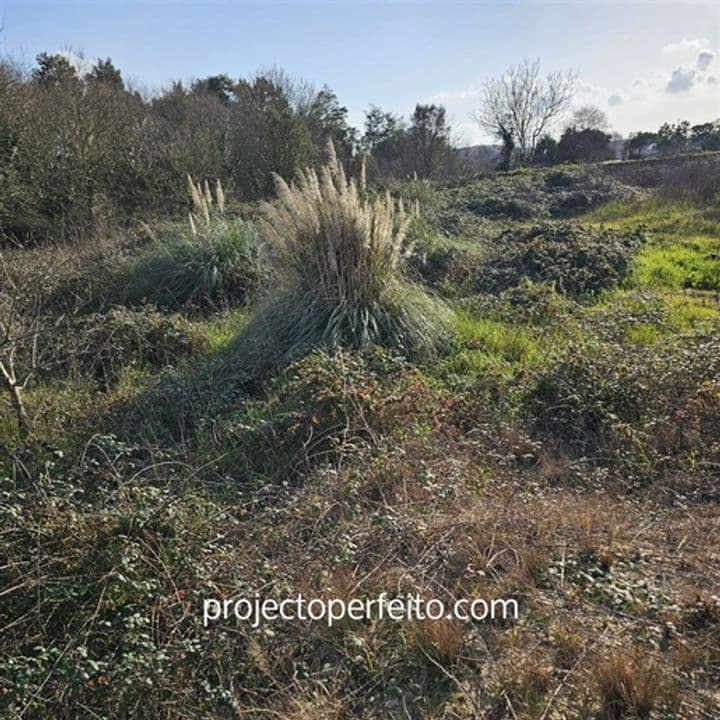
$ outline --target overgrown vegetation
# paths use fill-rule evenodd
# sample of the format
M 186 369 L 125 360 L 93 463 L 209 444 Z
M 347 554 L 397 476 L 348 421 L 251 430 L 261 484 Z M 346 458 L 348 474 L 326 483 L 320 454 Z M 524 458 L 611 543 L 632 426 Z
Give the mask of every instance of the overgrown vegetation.
M 244 302 L 260 280 L 261 273 L 256 230 L 252 224 L 239 218 L 226 217 L 224 193 L 221 183 L 217 181 L 215 199 L 206 180 L 203 187 L 187 177 L 194 210 L 189 216 L 189 227 L 173 228 L 160 238 L 153 238 L 151 244 L 140 254 L 124 280 L 123 301 L 133 303 L 150 301 L 162 308 L 176 310 L 182 307 L 209 308 L 217 309 Z
M 517 286 L 525 281 L 549 283 L 563 294 L 578 298 L 598 293 L 602 289 L 616 285 L 628 274 L 633 257 L 639 248 L 642 236 L 636 232 L 624 235 L 566 224 L 533 227 L 518 234 L 518 230 L 507 230 L 494 240 L 492 253 L 479 269 L 474 288 L 481 292 L 499 292 Z
M 677 196 L 608 177 L 614 167 L 521 170 L 486 179 L 440 185 L 421 178 L 390 184 L 392 194 L 347 177 L 341 153 L 319 169 L 277 183 L 277 198 L 261 208 L 239 204 L 219 188 L 191 183 L 191 222 L 181 216 L 54 246 L 3 246 L 0 292 L 0 362 L 12 380 L 0 385 L 0 715 L 27 718 L 343 718 L 689 719 L 714 717 L 720 651 L 717 562 L 720 453 L 720 316 L 717 285 L 720 220 L 714 202 L 678 188 Z M 256 595 L 267 597 L 377 598 L 383 592 L 393 597 L 517 599 L 521 616 L 514 622 L 396 622 L 377 617 L 332 626 L 309 621 L 202 625 L 202 600 Z

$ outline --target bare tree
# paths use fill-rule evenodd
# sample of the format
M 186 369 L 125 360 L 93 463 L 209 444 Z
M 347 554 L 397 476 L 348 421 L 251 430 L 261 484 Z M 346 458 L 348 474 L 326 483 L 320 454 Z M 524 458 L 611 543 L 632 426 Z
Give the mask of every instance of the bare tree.
M 594 105 L 587 104 L 579 107 L 574 110 L 572 115 L 571 126 L 580 131 L 589 130 L 593 130 L 606 131 L 609 126 L 608 118 L 605 112 L 598 107 Z
M 4 277 L 0 287 L 0 385 L 7 393 L 14 412 L 21 437 L 27 437 L 31 430 L 31 423 L 24 404 L 22 392 L 30 376 L 35 369 L 35 361 L 37 354 L 37 321 L 29 324 L 24 322 L 19 311 L 20 297 L 19 289 L 10 276 L 0 253 L 0 268 Z M 20 378 L 16 370 L 15 358 L 19 344 L 30 340 L 32 347 L 32 359 L 29 370 L 25 376 Z
M 480 108 L 474 117 L 481 127 L 503 141 L 506 154 L 513 153 L 516 161 L 523 164 L 531 160 L 538 141 L 568 108 L 574 92 L 577 72 L 552 72 L 541 78 L 539 60 L 532 62 L 526 59 L 522 64 L 511 68 L 499 78 L 491 79 L 485 83 Z

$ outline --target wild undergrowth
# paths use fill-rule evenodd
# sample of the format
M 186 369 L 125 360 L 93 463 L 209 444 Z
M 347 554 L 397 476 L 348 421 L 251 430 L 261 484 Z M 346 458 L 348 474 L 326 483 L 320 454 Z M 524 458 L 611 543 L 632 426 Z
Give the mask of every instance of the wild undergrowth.
M 290 718 L 330 720 L 386 718 L 651 719 L 714 717 L 720 653 L 717 562 L 720 449 L 720 313 L 715 282 L 720 226 L 713 203 L 677 204 L 576 169 L 526 171 L 443 190 L 419 180 L 392 189 L 408 206 L 421 202 L 421 220 L 394 200 L 347 179 L 331 159 L 330 167 L 278 188 L 278 199 L 265 209 L 263 237 L 271 270 L 260 298 L 219 259 L 223 283 L 211 285 L 182 252 L 163 254 L 168 281 L 181 276 L 192 291 L 167 295 L 161 271 L 149 306 L 117 307 L 123 281 L 167 240 L 129 237 L 103 245 L 3 251 L 11 282 L 0 287 L 0 314 L 11 312 L 21 333 L 0 344 L 0 359 L 13 355 L 32 432 L 22 437 L 7 392 L 0 401 L 0 716 L 28 718 Z M 520 608 L 518 620 L 497 622 L 346 620 L 329 627 L 319 621 L 202 624 L 202 599 L 255 595 L 265 597 L 392 598 L 415 592 L 425 598 L 516 598 Z M 224 221 L 215 195 L 195 185 L 193 228 L 182 230 L 183 241 L 212 246 Z M 587 206 L 612 201 L 567 221 L 571 193 L 588 194 Z M 48 290 L 14 304 L 16 289 L 45 276 Z M 489 197 L 528 204 L 527 218 L 513 219 Z M 88 258 L 104 259 L 93 282 Z M 550 219 L 564 202 L 562 224 Z
M 151 302 L 164 309 L 176 310 L 180 308 L 216 309 L 246 302 L 259 281 L 262 273 L 258 252 L 257 232 L 253 224 L 241 218 L 226 216 L 224 195 L 221 183 L 217 183 L 214 197 L 207 182 L 196 185 L 189 176 L 188 183 L 193 203 L 193 211 L 189 216 L 189 226 L 176 226 L 163 231 L 159 238 L 153 235 L 149 246 L 144 249 L 128 269 L 123 281 L 122 300 L 129 304 Z

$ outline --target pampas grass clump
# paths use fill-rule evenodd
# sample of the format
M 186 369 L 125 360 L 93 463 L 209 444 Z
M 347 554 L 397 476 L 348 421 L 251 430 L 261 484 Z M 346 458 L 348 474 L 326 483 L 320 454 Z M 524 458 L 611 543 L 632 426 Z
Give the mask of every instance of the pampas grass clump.
M 359 348 L 374 344 L 394 349 L 410 356 L 431 357 L 448 339 L 449 309 L 403 277 L 400 265 L 409 248 L 405 245 L 406 231 L 411 218 L 401 203 L 388 195 L 373 199 L 367 195 L 362 176 L 359 187 L 354 179 L 348 180 L 330 144 L 328 164 L 318 171 L 306 169 L 295 183 L 289 185 L 276 175 L 277 201 L 263 204 L 263 226 L 273 270 L 273 287 L 238 340 L 238 351 L 255 365 L 285 364 L 314 349 Z
M 239 218 L 230 218 L 225 215 L 225 198 L 221 184 L 217 182 L 214 199 L 207 181 L 204 185 L 196 184 L 188 175 L 188 184 L 193 204 L 187 227 L 175 228 L 153 241 L 132 266 L 126 280 L 124 301 L 132 304 L 149 301 L 164 309 L 178 309 L 182 307 L 217 308 L 243 302 L 258 282 L 260 272 L 257 256 L 257 232 L 255 226 Z

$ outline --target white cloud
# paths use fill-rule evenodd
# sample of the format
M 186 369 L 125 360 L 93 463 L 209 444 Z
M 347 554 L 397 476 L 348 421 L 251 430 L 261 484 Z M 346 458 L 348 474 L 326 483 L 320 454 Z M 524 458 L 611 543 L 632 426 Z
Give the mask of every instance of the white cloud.
M 670 79 L 665 87 L 665 91 L 668 93 L 674 93 L 685 92 L 691 89 L 694 83 L 695 75 L 696 74 L 694 69 L 687 69 L 683 67 L 678 67 L 673 71 Z
M 597 93 L 601 89 L 589 82 L 583 80 L 579 80 L 577 84 L 577 93 L 592 95 Z
M 700 52 L 697 58 L 697 68 L 702 72 L 708 70 L 712 65 L 715 58 L 715 54 L 709 50 L 705 50 Z
M 436 102 L 446 102 L 458 100 L 465 100 L 478 97 L 482 91 L 482 89 L 477 87 L 471 87 L 464 89 L 440 91 L 433 96 L 432 100 Z
M 623 99 L 622 95 L 616 93 L 608 97 L 607 103 L 611 107 L 617 107 L 623 103 Z
M 91 72 L 93 68 L 98 62 L 98 58 L 87 58 L 80 54 L 76 53 L 71 50 L 58 51 L 57 55 L 63 57 L 72 65 L 79 76 L 83 76 Z
M 684 38 L 678 42 L 666 44 L 662 49 L 662 53 L 666 55 L 674 55 L 683 54 L 687 55 L 689 53 L 694 54 L 707 47 L 709 43 L 706 38 L 700 38 L 690 39 Z

